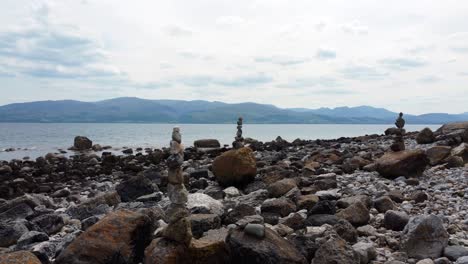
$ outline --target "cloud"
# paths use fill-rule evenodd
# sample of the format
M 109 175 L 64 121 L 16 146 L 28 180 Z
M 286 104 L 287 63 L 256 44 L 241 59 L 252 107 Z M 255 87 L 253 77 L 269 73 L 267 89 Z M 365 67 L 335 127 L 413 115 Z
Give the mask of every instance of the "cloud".
M 273 81 L 273 78 L 262 73 L 255 74 L 249 75 L 244 75 L 230 78 L 210 76 L 206 75 L 187 76 L 179 77 L 175 81 L 188 86 L 195 87 L 202 87 L 211 85 L 215 85 L 231 87 L 247 87 L 270 83 Z
M 174 25 L 171 25 L 164 27 L 163 30 L 167 35 L 174 37 L 187 37 L 192 35 L 193 33 L 191 30 L 184 28 L 180 26 Z
M 428 63 L 425 61 L 421 59 L 415 58 L 408 58 L 400 57 L 398 58 L 387 58 L 380 61 L 380 63 L 392 69 L 401 70 L 407 70 L 409 69 L 422 67 L 427 65 Z
M 341 84 L 336 78 L 324 76 L 319 77 L 297 78 L 289 82 L 284 84 L 278 85 L 278 87 L 297 88 L 307 88 L 319 86 L 324 87 L 333 87 L 340 86 Z
M 442 81 L 443 80 L 439 77 L 434 75 L 428 75 L 423 77 L 419 79 L 418 78 L 418 82 L 428 84 L 434 83 Z
M 279 56 L 271 56 L 269 57 L 258 57 L 254 58 L 254 61 L 260 63 L 270 63 L 279 65 L 284 66 L 288 66 L 302 64 L 310 61 L 310 59 L 308 58 L 298 58 Z
M 328 49 L 324 49 L 322 48 L 318 50 L 316 54 L 316 58 L 323 60 L 331 59 L 335 59 L 336 57 L 336 52 L 332 50 Z
M 448 44 L 451 51 L 458 53 L 468 53 L 468 32 L 459 32 L 449 36 L 448 40 L 449 44 Z
M 363 35 L 368 34 L 368 29 L 367 27 L 362 25 L 360 22 L 355 20 L 355 21 L 341 25 L 341 28 L 344 33 L 358 35 Z
M 358 80 L 381 80 L 388 76 L 388 73 L 377 70 L 375 67 L 360 65 L 352 65 L 354 66 L 349 66 L 344 68 L 339 71 L 343 76 L 343 77 L 347 79 Z
M 235 16 L 221 16 L 216 19 L 215 23 L 222 26 L 233 26 L 243 24 L 245 23 L 245 19 L 241 18 L 243 17 Z
M 0 32 L 0 67 L 7 68 L 13 73 L 23 75 L 41 78 L 91 78 L 117 76 L 121 74 L 121 70 L 107 62 L 107 54 L 100 43 L 82 32 L 78 28 L 70 26 L 53 24 L 48 19 L 49 10 L 48 6 L 44 5 L 38 8 L 34 17 L 34 21 L 29 25 L 6 31 Z

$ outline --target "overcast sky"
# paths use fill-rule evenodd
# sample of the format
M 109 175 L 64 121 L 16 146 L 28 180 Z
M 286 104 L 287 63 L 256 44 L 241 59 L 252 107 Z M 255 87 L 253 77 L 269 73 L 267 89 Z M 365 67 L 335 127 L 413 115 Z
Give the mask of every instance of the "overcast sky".
M 468 111 L 468 0 L 430 0 L 360 0 L 322 1 L 300 0 L 174 0 L 166 1 L 144 0 L 133 1 L 105 0 L 2 0 L 0 11 L 0 105 L 24 101 L 71 99 L 90 101 L 126 96 L 133 96 L 151 99 L 201 99 L 213 101 L 242 102 L 248 101 L 272 104 L 282 107 L 304 107 L 308 108 L 368 105 L 417 114 L 431 112 L 459 113 Z

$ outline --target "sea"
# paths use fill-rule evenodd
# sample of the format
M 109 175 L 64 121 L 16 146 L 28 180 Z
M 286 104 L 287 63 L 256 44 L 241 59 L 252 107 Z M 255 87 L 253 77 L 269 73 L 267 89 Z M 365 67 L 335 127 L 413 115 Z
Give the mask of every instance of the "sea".
M 64 155 L 70 155 L 74 153 L 67 150 L 73 143 L 74 137 L 79 135 L 88 137 L 96 144 L 103 146 L 112 146 L 112 151 L 119 152 L 124 148 L 159 148 L 168 146 L 173 126 L 180 127 L 184 146 L 192 146 L 195 140 L 212 138 L 219 140 L 222 145 L 230 145 L 234 139 L 237 130 L 235 124 L 148 124 L 114 123 L 110 124 L 102 123 L 0 123 L 0 160 L 22 159 L 26 157 L 33 159 L 48 153 L 58 153 L 60 149 L 68 152 Z M 286 140 L 291 141 L 298 138 L 303 139 L 332 139 L 342 137 L 350 137 L 374 134 L 383 134 L 386 129 L 395 125 L 343 124 L 243 124 L 243 136 L 253 138 L 264 142 L 273 140 L 279 136 Z M 426 127 L 436 130 L 441 125 L 408 125 L 404 127 L 408 131 L 418 131 Z M 13 148 L 13 151 L 6 151 Z

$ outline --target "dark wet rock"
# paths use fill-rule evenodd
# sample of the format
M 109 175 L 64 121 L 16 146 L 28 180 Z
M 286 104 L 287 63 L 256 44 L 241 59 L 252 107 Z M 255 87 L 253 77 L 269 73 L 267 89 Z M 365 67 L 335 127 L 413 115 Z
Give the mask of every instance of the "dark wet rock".
M 357 243 L 358 233 L 357 231 L 352 224 L 347 221 L 343 219 L 339 219 L 337 223 L 333 227 L 335 231 L 339 236 L 345 240 L 350 243 Z
M 468 249 L 467 247 L 459 246 L 449 246 L 445 248 L 443 253 L 445 257 L 452 261 L 455 261 L 460 258 L 466 256 L 468 256 Z
M 429 199 L 428 194 L 423 191 L 415 191 L 411 196 L 411 200 L 412 200 L 417 203 L 421 203 Z
M 393 201 L 390 197 L 386 196 L 382 196 L 382 197 L 377 198 L 373 201 L 374 207 L 375 208 L 376 208 L 379 213 L 384 213 L 389 210 L 394 210 L 396 207 Z
M 234 229 L 230 231 L 226 239 L 226 243 L 231 255 L 231 261 L 234 263 L 244 263 L 248 264 L 261 263 L 269 264 L 278 263 L 306 263 L 305 257 L 288 241 L 279 236 L 273 231 L 267 228 L 265 230 L 265 237 L 262 239 L 246 234 L 240 230 Z
M 221 145 L 217 139 L 202 139 L 194 141 L 194 147 L 197 148 L 217 148 L 221 147 Z
M 313 194 L 308 194 L 310 195 L 302 195 L 298 197 L 296 203 L 299 210 L 305 209 L 308 210 L 312 209 L 319 201 L 319 197 Z
M 276 182 L 269 185 L 268 188 L 269 196 L 272 197 L 277 198 L 282 196 L 294 188 L 297 187 L 296 181 L 293 179 L 283 179 L 281 180 Z
M 418 259 L 431 258 L 436 258 L 441 257 L 444 249 L 447 245 L 449 236 L 443 225 L 443 224 L 439 217 L 432 215 L 424 215 L 411 218 L 405 228 L 401 239 L 402 247 L 409 257 Z
M 242 186 L 250 182 L 254 179 L 257 170 L 255 158 L 251 149 L 247 147 L 243 147 L 243 148 L 232 150 L 225 152 L 219 156 L 213 161 L 212 168 L 214 174 L 219 184 L 223 186 Z
M 332 215 L 336 213 L 336 203 L 335 201 L 325 200 L 320 200 L 309 210 L 308 211 L 308 215 L 319 214 L 330 214 Z
M 390 210 L 386 212 L 384 218 L 384 224 L 385 228 L 396 231 L 401 231 L 404 229 L 410 218 L 407 213 L 398 211 Z
M 121 210 L 109 214 L 78 237 L 59 255 L 56 261 L 57 264 L 66 263 L 75 263 L 79 264 L 88 263 L 137 263 L 142 261 L 144 250 L 151 240 L 151 235 L 154 230 L 154 225 L 147 215 L 136 213 L 126 210 Z
M 88 150 L 92 148 L 92 142 L 89 138 L 81 136 L 76 136 L 74 140 L 74 149 L 77 150 Z
M 120 197 L 116 192 L 110 192 L 93 198 L 77 206 L 72 206 L 67 209 L 66 212 L 68 214 L 73 218 L 81 220 L 95 215 L 99 215 L 107 213 L 111 210 L 110 206 L 114 206 L 121 202 Z
M 24 219 L 27 217 L 34 215 L 34 211 L 32 210 L 30 206 L 25 203 L 21 203 L 1 213 L 0 214 L 0 223 L 3 222 L 19 220 Z
M 29 231 L 26 225 L 25 221 L 15 221 L 17 222 L 0 223 L 0 247 L 7 247 L 12 245 L 16 243 L 21 236 Z
M 55 214 L 45 214 L 37 217 L 31 220 L 31 224 L 32 223 L 36 225 L 44 232 L 50 235 L 58 232 L 64 226 L 64 222 L 63 218 L 59 215 Z
M 81 223 L 81 228 L 84 232 L 85 231 L 90 227 L 98 222 L 101 218 L 97 216 L 92 216 L 82 220 Z
M 331 236 L 324 244 L 322 244 L 316 252 L 314 258 L 310 264 L 331 264 L 335 263 L 346 264 L 360 264 L 359 256 L 353 249 L 353 248 L 347 245 L 346 241 L 338 237 Z
M 463 167 L 465 163 L 462 157 L 456 156 L 451 156 L 446 159 L 447 164 L 447 167 L 450 168 L 456 168 Z
M 336 215 L 321 214 L 317 214 L 315 215 L 311 215 L 305 220 L 305 224 L 308 226 L 321 226 L 325 224 L 334 225 L 338 223 L 339 219 Z
M 159 189 L 157 185 L 149 179 L 141 175 L 132 177 L 128 180 L 123 182 L 116 186 L 116 190 L 120 197 L 123 202 L 127 202 L 136 200 L 139 197 L 159 191 Z
M 274 199 L 271 199 L 264 202 L 261 206 L 261 210 L 262 214 L 265 213 L 269 213 L 276 214 L 280 216 L 284 217 L 290 214 L 291 213 L 296 211 L 296 206 L 293 202 L 288 199 L 284 198 L 278 198 Z
M 34 243 L 41 242 L 49 240 L 49 236 L 46 233 L 42 232 L 34 231 L 30 231 L 26 233 L 25 233 L 18 239 L 16 247 L 20 249 L 25 249 L 25 246 L 29 245 Z
M 255 208 L 252 206 L 245 204 L 239 204 L 231 210 L 227 212 L 224 218 L 223 223 L 227 225 L 236 223 L 238 221 L 246 216 L 253 215 L 257 214 L 256 213 Z
M 425 128 L 419 132 L 416 138 L 417 143 L 420 144 L 429 144 L 434 142 L 435 140 L 435 136 L 431 129 L 429 128 Z
M 365 225 L 369 222 L 370 218 L 368 209 L 364 204 L 360 202 L 357 202 L 340 211 L 335 215 L 337 216 L 348 221 L 353 225 L 356 226 L 360 226 Z
M 191 223 L 192 233 L 195 238 L 200 238 L 203 234 L 205 232 L 212 229 L 216 229 L 220 227 L 221 223 L 221 220 L 219 216 L 215 214 L 193 214 L 189 216 L 189 219 Z

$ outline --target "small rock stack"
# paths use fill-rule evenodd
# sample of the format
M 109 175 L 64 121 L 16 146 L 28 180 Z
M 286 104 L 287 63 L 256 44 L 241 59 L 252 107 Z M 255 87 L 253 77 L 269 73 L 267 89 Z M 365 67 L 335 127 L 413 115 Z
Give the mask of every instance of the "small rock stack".
M 391 146 L 391 150 L 396 152 L 405 150 L 405 146 L 403 138 L 405 131 L 404 129 L 405 121 L 403 118 L 403 113 L 400 113 L 399 116 L 396 121 L 395 124 L 397 128 L 397 131 L 395 131 L 395 135 L 393 144 Z
M 163 233 L 163 237 L 176 242 L 182 243 L 188 246 L 192 238 L 191 225 L 188 218 L 189 214 L 186 204 L 188 200 L 188 193 L 183 183 L 183 175 L 181 167 L 184 159 L 184 150 L 181 141 L 180 128 L 174 127 L 172 135 L 172 139 L 170 143 L 170 155 L 167 160 L 168 172 L 168 185 L 167 189 L 169 198 L 171 202 L 166 212 L 168 219 L 168 225 Z
M 242 133 L 243 118 L 241 117 L 240 116 L 237 122 L 237 131 L 236 135 L 235 140 L 233 143 L 233 148 L 235 149 L 239 149 L 243 147 L 244 145 L 244 139 L 242 136 L 243 131 Z

